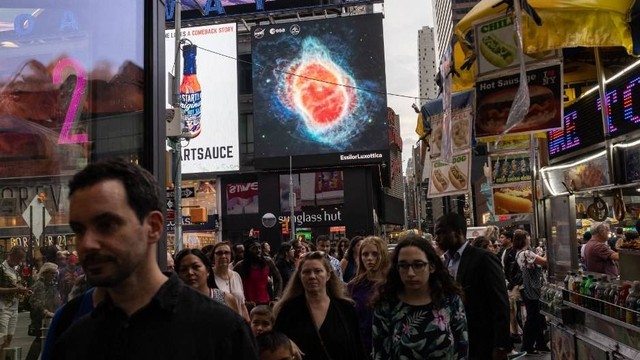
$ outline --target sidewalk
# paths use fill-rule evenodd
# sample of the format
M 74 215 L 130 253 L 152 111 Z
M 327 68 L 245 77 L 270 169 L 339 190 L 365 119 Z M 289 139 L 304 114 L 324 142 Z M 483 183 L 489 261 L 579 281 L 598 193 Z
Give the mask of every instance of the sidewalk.
M 10 347 L 18 347 L 22 348 L 22 358 L 19 360 L 24 360 L 26 357 L 34 337 L 27 335 L 30 319 L 29 312 L 19 312 L 19 317 L 16 329 L 16 332 L 14 336 Z

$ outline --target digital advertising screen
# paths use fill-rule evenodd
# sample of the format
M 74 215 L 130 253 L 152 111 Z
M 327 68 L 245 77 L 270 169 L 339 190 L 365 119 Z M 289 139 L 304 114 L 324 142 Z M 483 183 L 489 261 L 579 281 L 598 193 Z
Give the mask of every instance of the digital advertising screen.
M 635 131 L 640 129 L 640 67 L 636 67 L 635 71 L 630 71 L 608 84 L 607 85 L 607 92 L 609 111 L 608 132 L 613 137 L 618 137 Z M 598 111 L 600 111 L 600 103 L 598 103 Z
M 293 157 L 293 167 L 352 164 L 381 163 L 388 160 L 389 138 L 388 132 L 382 14 L 376 14 L 256 27 L 252 28 L 253 94 L 254 110 L 255 164 L 259 168 L 289 167 L 289 156 Z
M 183 19 L 190 19 L 206 17 L 217 17 L 215 18 L 245 16 L 253 14 L 257 15 L 272 11 L 303 10 L 329 8 L 344 5 L 349 6 L 383 2 L 383 0 L 181 0 L 182 16 Z M 175 0 L 166 0 L 165 16 L 167 21 L 173 21 L 175 13 Z
M 548 150 L 550 160 L 556 159 L 569 154 L 573 154 L 600 143 L 605 140 L 601 114 L 599 107 L 596 103 L 597 95 L 597 91 L 582 98 L 564 109 L 563 128 L 548 132 Z
M 199 106 L 199 127 L 195 137 L 191 138 L 187 145 L 182 146 L 182 174 L 233 171 L 239 170 L 238 106 L 237 89 L 237 44 L 236 40 L 237 28 L 235 23 L 183 28 L 181 36 L 195 46 L 195 71 L 199 85 L 198 96 L 198 105 L 188 105 Z M 175 75 L 175 30 L 165 30 L 166 71 Z M 178 73 L 184 85 L 183 71 L 179 68 Z M 167 108 L 171 108 L 171 100 L 167 94 Z M 180 52 L 182 69 L 186 65 Z M 181 98 L 189 97 L 184 93 Z

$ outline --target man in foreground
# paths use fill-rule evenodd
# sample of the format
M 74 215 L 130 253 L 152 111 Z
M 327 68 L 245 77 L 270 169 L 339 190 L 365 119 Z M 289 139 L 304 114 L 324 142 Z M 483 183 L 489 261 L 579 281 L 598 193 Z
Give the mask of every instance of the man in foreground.
M 122 160 L 110 160 L 91 164 L 74 176 L 69 185 L 70 213 L 68 222 L 76 234 L 77 250 L 88 281 L 91 285 L 106 288 L 106 296 L 90 315 L 74 323 L 54 345 L 52 359 L 242 359 L 257 359 L 257 349 L 249 328 L 238 314 L 183 284 L 174 273 L 169 278 L 163 274 L 157 263 L 157 244 L 161 240 L 165 224 L 158 184 L 150 173 L 135 164 Z

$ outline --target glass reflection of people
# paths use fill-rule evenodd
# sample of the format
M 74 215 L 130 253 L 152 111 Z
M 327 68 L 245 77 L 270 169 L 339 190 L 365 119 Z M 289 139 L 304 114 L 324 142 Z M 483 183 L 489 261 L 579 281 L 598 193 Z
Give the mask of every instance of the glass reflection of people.
M 4 359 L 5 355 L 4 352 L 10 345 L 16 329 L 18 318 L 18 305 L 20 296 L 31 294 L 32 291 L 22 285 L 20 273 L 15 268 L 26 259 L 26 252 L 24 247 L 17 245 L 11 248 L 6 259 L 0 266 L 0 334 L 3 338 L 0 353 L 0 358 Z
M 363 348 L 355 309 L 352 300 L 345 295 L 344 286 L 334 273 L 324 253 L 319 251 L 315 251 L 306 254 L 299 262 L 295 273 L 287 287 L 281 300 L 275 305 L 274 310 L 276 318 L 274 329 L 283 333 L 296 343 L 304 355 L 305 360 L 361 360 L 366 359 Z

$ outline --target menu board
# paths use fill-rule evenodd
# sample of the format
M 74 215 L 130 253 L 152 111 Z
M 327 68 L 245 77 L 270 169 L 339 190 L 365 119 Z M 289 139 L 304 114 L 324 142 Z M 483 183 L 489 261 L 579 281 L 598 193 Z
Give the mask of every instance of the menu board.
M 563 128 L 548 132 L 548 151 L 550 159 L 554 159 L 570 153 L 573 153 L 604 141 L 604 134 L 600 111 L 596 103 L 597 93 L 592 93 L 582 98 L 573 104 L 564 109 Z
M 607 85 L 607 95 L 609 104 L 609 113 L 608 130 L 611 137 L 617 137 L 631 132 L 640 129 L 640 74 L 636 71 L 630 71 L 616 79 Z M 598 111 L 600 111 L 600 102 L 598 102 Z

